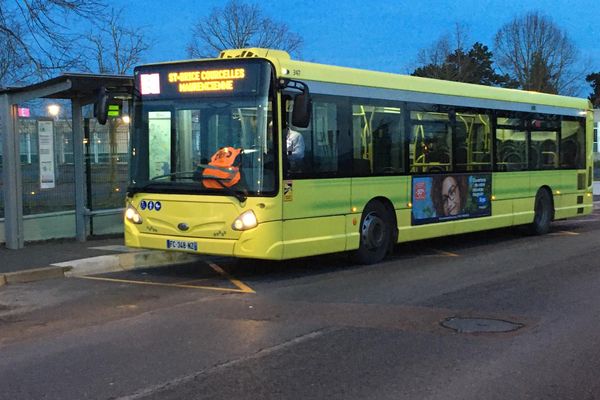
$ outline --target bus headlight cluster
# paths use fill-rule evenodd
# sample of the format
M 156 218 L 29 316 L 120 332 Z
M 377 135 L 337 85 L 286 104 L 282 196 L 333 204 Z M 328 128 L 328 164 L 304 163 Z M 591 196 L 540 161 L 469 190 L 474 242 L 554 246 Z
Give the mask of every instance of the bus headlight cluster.
M 243 213 L 235 219 L 232 225 L 233 230 L 242 231 L 254 228 L 258 225 L 258 222 L 256 216 L 252 210 L 248 210 Z
M 129 204 L 128 205 L 125 211 L 125 217 L 127 220 L 136 224 L 141 224 L 143 220 L 141 216 L 137 210 L 133 205 Z

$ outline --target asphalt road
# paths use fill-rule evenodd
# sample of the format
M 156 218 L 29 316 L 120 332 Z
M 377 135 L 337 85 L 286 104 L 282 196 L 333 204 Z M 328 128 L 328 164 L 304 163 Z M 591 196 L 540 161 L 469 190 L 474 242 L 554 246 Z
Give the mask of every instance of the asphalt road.
M 551 234 L 539 237 L 527 236 L 516 228 L 416 242 L 398 246 L 393 257 L 375 266 L 360 266 L 343 254 L 277 263 L 262 263 L 246 260 L 210 259 L 198 264 L 97 276 L 92 279 L 74 278 L 0 287 L 0 399 L 505 399 L 600 399 L 600 211 L 577 220 L 554 223 Z M 506 333 L 486 331 L 512 329 Z

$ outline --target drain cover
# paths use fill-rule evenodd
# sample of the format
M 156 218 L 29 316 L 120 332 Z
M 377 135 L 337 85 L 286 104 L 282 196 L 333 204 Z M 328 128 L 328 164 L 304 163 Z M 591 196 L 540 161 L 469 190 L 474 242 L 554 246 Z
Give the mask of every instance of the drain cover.
M 516 331 L 524 326 L 523 324 L 497 319 L 475 318 L 471 318 L 451 317 L 441 322 L 441 325 L 446 328 L 451 329 L 459 333 L 499 333 Z

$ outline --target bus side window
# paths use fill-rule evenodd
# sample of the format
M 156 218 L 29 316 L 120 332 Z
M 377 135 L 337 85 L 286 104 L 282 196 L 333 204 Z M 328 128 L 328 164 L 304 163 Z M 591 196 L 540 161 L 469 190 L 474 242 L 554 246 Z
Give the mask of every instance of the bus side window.
M 489 115 L 479 112 L 467 110 L 456 114 L 455 136 L 456 144 L 454 151 L 455 169 L 458 171 L 491 171 L 491 123 Z
M 354 146 L 353 159 L 353 174 L 359 176 L 376 175 L 390 175 L 404 172 L 404 126 L 402 109 L 399 103 L 368 100 L 356 100 L 357 104 L 352 104 L 352 126 Z
M 340 146 L 340 118 L 341 106 L 330 96 L 323 96 L 313 95 L 313 105 L 311 122 L 307 128 L 290 127 L 301 136 L 304 144 L 304 155 L 302 160 L 301 169 L 294 170 L 289 159 L 288 160 L 289 169 L 285 175 L 289 177 L 304 177 L 337 176 L 339 173 L 339 167 L 341 158 L 339 150 Z M 289 111 L 285 117 L 290 117 Z M 284 140 L 286 134 L 284 131 Z
M 496 167 L 498 171 L 514 171 L 527 170 L 529 155 L 527 143 L 527 131 L 525 127 L 524 114 L 515 112 L 502 112 L 497 116 L 496 131 Z
M 570 118 L 564 117 L 561 124 L 560 162 L 561 167 L 566 168 L 585 168 L 585 118 Z
M 413 104 L 410 111 L 411 131 L 411 141 L 410 146 L 411 150 L 410 167 L 411 172 L 420 173 L 443 172 L 448 172 L 452 170 L 453 155 L 452 152 L 452 128 L 453 122 L 450 118 L 450 114 L 446 111 L 438 111 L 435 106 L 424 104 Z

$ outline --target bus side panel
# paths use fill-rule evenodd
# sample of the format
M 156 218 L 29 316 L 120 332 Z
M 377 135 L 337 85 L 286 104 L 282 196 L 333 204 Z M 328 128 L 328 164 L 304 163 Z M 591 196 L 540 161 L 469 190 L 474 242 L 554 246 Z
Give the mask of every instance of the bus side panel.
M 560 195 L 554 193 L 555 211 L 555 219 L 561 219 L 591 213 L 593 206 L 593 199 L 587 187 L 587 182 L 581 182 L 585 184 L 581 188 L 578 183 L 582 175 L 587 180 L 586 170 L 570 170 L 566 171 L 561 171 L 561 180 Z
M 350 201 L 350 178 L 342 179 L 326 179 L 296 180 L 284 182 L 283 219 L 283 240 L 284 244 L 283 259 L 326 253 L 331 253 L 346 250 L 346 215 L 351 212 Z
M 533 218 L 533 197 L 536 194 L 531 195 L 530 182 L 530 172 L 502 172 L 493 174 L 492 192 L 497 202 L 502 202 L 509 200 L 512 205 L 512 210 L 506 207 L 496 207 L 494 202 L 492 206 L 493 217 L 506 218 L 506 225 L 514 225 L 525 224 L 531 222 Z
M 284 250 L 283 259 L 303 257 L 307 256 L 337 252 L 346 250 L 345 216 L 331 216 L 329 217 L 322 217 L 288 220 L 283 222 Z
M 234 256 L 245 258 L 257 258 L 273 260 L 281 260 L 283 257 L 282 227 L 282 221 L 268 221 L 270 222 L 261 223 L 255 228 L 251 230 L 243 232 L 241 236 L 234 246 Z

